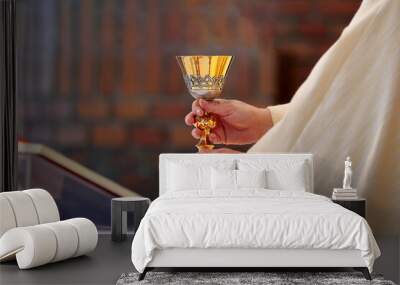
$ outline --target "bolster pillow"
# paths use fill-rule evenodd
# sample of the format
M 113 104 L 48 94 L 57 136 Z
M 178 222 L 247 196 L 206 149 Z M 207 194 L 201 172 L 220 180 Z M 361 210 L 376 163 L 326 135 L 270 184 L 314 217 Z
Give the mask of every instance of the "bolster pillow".
M 9 230 L 16 227 L 23 227 L 46 223 L 55 222 L 60 220 L 60 218 L 57 206 L 51 195 L 46 191 L 42 189 L 31 189 L 29 190 L 4 192 L 0 193 L 0 237 Z
M 18 265 L 20 269 L 27 269 L 77 256 L 83 255 L 95 249 L 98 239 L 98 235 L 96 227 L 90 220 L 83 218 L 76 218 L 63 221 L 11 229 L 6 232 L 0 239 L 0 261 L 10 260 L 16 256 Z

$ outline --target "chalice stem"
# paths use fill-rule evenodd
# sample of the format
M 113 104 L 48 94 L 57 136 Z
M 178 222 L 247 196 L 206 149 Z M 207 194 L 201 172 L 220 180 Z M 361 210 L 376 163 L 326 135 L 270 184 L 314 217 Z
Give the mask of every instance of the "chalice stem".
M 214 148 L 214 145 L 211 144 L 209 140 L 209 136 L 211 132 L 212 129 L 215 128 L 216 124 L 216 120 L 214 116 L 207 113 L 205 113 L 204 116 L 200 117 L 196 117 L 196 120 L 195 127 L 199 128 L 202 132 L 202 134 L 198 143 L 196 146 L 197 147 L 199 151 L 210 150 Z
M 200 138 L 199 143 L 195 146 L 197 147 L 199 151 L 213 149 L 214 146 L 210 144 L 208 137 L 210 133 L 210 129 L 206 128 L 208 129 L 204 129 Z

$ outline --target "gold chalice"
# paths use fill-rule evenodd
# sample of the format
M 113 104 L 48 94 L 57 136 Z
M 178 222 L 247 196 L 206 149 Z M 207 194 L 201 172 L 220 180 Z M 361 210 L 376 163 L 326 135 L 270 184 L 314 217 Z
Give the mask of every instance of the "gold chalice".
M 194 56 L 177 56 L 177 60 L 182 71 L 183 77 L 190 94 L 196 99 L 213 100 L 221 95 L 225 79 L 233 58 L 233 56 L 218 56 L 196 55 Z M 202 131 L 202 135 L 196 147 L 200 151 L 213 149 L 215 147 L 210 142 L 208 137 L 212 129 L 216 127 L 217 122 L 215 116 L 206 112 L 203 116 L 196 116 L 196 122 L 194 126 Z

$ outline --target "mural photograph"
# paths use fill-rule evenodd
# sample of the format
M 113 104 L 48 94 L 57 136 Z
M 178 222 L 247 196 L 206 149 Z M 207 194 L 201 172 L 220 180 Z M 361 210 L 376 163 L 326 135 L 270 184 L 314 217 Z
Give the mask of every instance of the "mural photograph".
M 1 135 L 0 212 L 0 280 L 6 284 L 139 284 L 346 284 L 396 284 L 400 282 L 400 8 L 399 0 L 170 0 L 2 0 L 0 4 L 0 98 Z

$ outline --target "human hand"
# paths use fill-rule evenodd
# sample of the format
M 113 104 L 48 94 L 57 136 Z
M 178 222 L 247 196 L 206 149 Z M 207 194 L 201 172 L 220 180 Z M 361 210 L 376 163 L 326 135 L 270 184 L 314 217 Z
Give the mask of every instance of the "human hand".
M 222 153 L 229 154 L 242 153 L 239 151 L 228 148 L 212 148 L 214 149 L 209 149 L 199 150 L 200 153 Z
M 209 139 L 213 144 L 237 144 L 237 145 L 254 143 L 270 128 L 273 126 L 272 118 L 268 108 L 259 108 L 237 100 L 215 99 L 211 101 L 201 99 L 193 102 L 192 106 L 192 110 L 185 118 L 185 123 L 189 126 L 193 126 L 196 120 L 196 116 L 202 116 L 206 112 L 216 115 L 217 119 L 217 123 L 216 127 L 212 129 Z M 197 139 L 199 139 L 201 135 L 201 130 L 194 128 L 192 131 L 192 136 Z

